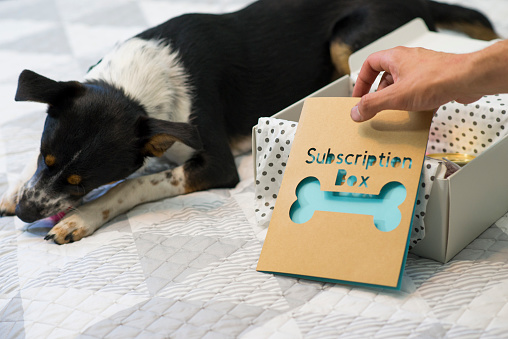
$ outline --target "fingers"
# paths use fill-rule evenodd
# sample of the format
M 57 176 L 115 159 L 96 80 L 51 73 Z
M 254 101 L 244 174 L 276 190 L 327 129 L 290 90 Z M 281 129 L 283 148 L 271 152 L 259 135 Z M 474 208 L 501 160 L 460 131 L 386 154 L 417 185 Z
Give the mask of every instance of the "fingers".
M 353 97 L 362 97 L 359 103 L 351 111 L 351 117 L 354 121 L 359 122 L 369 120 L 382 110 L 390 108 L 394 108 L 397 90 L 396 77 L 398 78 L 397 62 L 395 62 L 397 53 L 405 53 L 406 49 L 402 47 L 398 47 L 393 49 L 374 53 L 369 56 L 364 63 L 361 69 L 352 94 Z M 381 72 L 384 72 L 376 93 L 369 93 L 373 83 Z
M 372 85 L 376 79 L 379 74 L 384 71 L 389 74 L 391 74 L 389 64 L 390 66 L 391 51 L 381 51 L 372 54 L 367 58 L 362 66 L 353 90 L 352 97 L 360 97 L 364 95 L 369 93 Z
M 382 90 L 387 87 L 395 83 L 392 75 L 389 73 L 385 72 L 382 77 L 380 81 L 379 85 L 377 89 L 378 91 Z
M 357 106 L 353 107 L 350 114 L 353 121 L 357 122 L 361 122 L 366 121 L 372 118 L 379 112 L 386 109 L 391 108 L 393 109 L 395 104 L 393 100 L 391 100 L 392 96 L 391 94 L 397 92 L 396 85 L 391 86 L 386 88 L 382 91 L 377 92 L 364 95 L 360 101 Z
M 371 89 L 372 85 L 380 72 L 373 69 L 369 63 L 368 64 L 369 59 L 367 59 L 361 69 L 356 82 L 354 86 L 352 96 L 355 97 L 360 97 L 368 93 Z
M 362 97 L 358 105 L 351 110 L 351 118 L 357 122 L 369 120 L 380 111 L 388 109 L 397 110 L 410 110 L 419 111 L 432 109 L 455 98 L 459 102 L 466 103 L 474 101 L 480 97 L 475 94 L 461 94 L 457 90 L 457 64 L 463 59 L 451 54 L 445 54 L 420 48 L 413 48 L 397 47 L 392 49 L 374 53 L 367 58 L 360 71 L 353 93 L 353 97 Z M 376 93 L 369 93 L 372 85 L 379 73 L 384 72 Z

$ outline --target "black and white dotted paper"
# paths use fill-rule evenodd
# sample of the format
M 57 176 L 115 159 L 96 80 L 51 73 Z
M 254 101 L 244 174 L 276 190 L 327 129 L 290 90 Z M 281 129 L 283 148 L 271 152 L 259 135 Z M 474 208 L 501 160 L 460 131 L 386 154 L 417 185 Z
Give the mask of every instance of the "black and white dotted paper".
M 409 247 L 410 249 L 424 238 L 425 234 L 425 225 L 424 220 L 428 201 L 430 197 L 432 187 L 437 175 L 437 174 L 441 161 L 426 157 L 425 160 L 419 184 L 416 203 L 413 216 Z
M 429 153 L 464 153 L 476 156 L 493 144 L 505 136 L 508 132 L 506 127 L 508 120 L 508 105 L 508 94 L 497 94 L 483 97 L 475 103 L 465 105 L 454 101 L 444 105 L 439 108 L 434 117 L 429 137 L 428 150 Z
M 273 211 L 290 151 L 291 147 L 297 127 L 297 123 L 289 121 L 271 118 L 260 118 L 256 130 L 256 163 L 257 169 L 255 193 L 256 208 L 255 210 L 258 224 L 262 227 L 267 227 Z

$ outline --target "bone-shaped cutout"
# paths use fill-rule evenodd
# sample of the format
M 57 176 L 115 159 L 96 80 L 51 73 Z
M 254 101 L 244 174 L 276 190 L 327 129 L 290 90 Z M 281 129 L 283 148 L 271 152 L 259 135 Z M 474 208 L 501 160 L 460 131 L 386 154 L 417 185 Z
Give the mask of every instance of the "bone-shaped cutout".
M 390 182 L 385 184 L 378 195 L 368 194 L 361 194 L 342 192 L 337 192 L 321 191 L 319 179 L 312 177 L 307 177 L 300 182 L 296 189 L 297 200 L 292 205 L 290 209 L 290 217 L 293 222 L 301 224 L 309 221 L 312 217 L 315 211 L 335 212 L 368 215 L 374 216 L 373 217 L 375 227 L 382 231 L 386 232 L 394 230 L 400 223 L 402 216 L 398 206 L 403 203 L 406 197 L 406 189 L 400 182 Z

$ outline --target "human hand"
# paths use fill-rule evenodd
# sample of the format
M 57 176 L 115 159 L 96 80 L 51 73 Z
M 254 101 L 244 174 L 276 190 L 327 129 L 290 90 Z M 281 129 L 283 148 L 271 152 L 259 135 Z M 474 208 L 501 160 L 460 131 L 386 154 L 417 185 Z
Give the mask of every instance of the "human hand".
M 353 91 L 353 97 L 362 97 L 359 103 L 351 111 L 351 118 L 355 121 L 360 122 L 368 120 L 375 116 L 378 112 L 385 109 L 418 111 L 429 110 L 435 110 L 441 105 L 453 100 L 463 103 L 471 103 L 481 98 L 481 94 L 472 93 L 467 86 L 466 80 L 472 69 L 471 55 L 465 54 L 453 54 L 437 52 L 421 48 L 397 47 L 370 55 L 363 64 Z M 377 92 L 369 94 L 370 89 L 377 76 L 384 70 Z

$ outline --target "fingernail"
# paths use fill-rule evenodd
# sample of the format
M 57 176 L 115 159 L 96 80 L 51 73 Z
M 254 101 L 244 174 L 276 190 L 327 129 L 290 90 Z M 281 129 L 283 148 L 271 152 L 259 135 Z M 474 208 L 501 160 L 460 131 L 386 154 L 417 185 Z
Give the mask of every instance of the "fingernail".
M 358 107 L 359 106 L 354 106 L 351 111 L 351 113 L 350 115 L 353 121 L 357 122 L 361 122 L 362 120 L 362 118 L 359 112 Z

